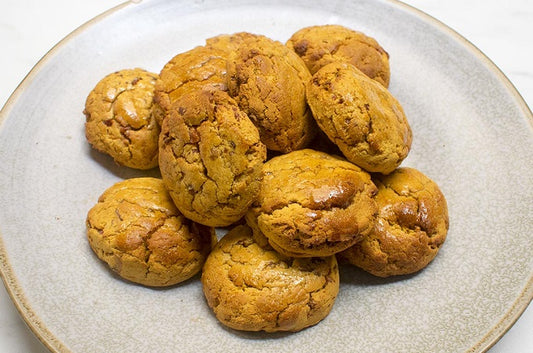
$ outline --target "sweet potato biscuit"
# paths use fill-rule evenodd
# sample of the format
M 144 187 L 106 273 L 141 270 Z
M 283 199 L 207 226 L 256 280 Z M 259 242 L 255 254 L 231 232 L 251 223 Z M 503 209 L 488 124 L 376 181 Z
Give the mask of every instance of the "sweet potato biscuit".
M 313 137 L 316 127 L 306 101 L 305 94 L 305 84 L 311 77 L 304 63 L 296 54 L 281 43 L 259 35 L 255 35 L 243 39 L 228 60 L 228 88 L 231 96 L 235 98 L 241 108 L 250 118 L 257 127 L 263 143 L 271 150 L 286 152 L 302 148 L 308 144 Z
M 186 280 L 199 272 L 216 238 L 213 228 L 197 224 L 185 218 L 176 208 L 160 179 L 147 177 L 130 179 L 119 182 L 107 189 L 100 197 L 97 204 L 88 212 L 86 223 L 88 239 L 91 247 L 98 257 L 109 265 L 112 270 L 125 279 L 148 286 L 169 286 Z
M 245 217 L 252 229 L 259 229 L 268 239 L 269 244 L 282 254 L 295 257 L 328 256 L 344 250 L 353 245 L 372 229 L 377 209 L 374 196 L 377 190 L 368 173 L 344 159 L 309 149 L 305 149 L 278 156 L 266 162 L 263 168 L 263 178 L 258 198 Z
M 85 131 L 88 142 L 96 149 L 111 156 L 118 164 L 137 169 L 150 169 L 156 167 L 158 163 L 158 138 L 160 130 L 157 120 L 157 111 L 154 107 L 153 97 L 157 75 L 138 68 L 136 69 L 126 69 L 111 73 L 98 82 L 94 89 L 90 92 L 86 100 L 84 112 L 86 118 Z
M 322 67 L 332 62 L 345 62 L 354 65 L 366 75 L 380 83 L 385 87 L 389 86 L 390 76 L 389 55 L 379 44 L 376 40 L 360 32 L 338 25 L 320 25 L 303 28 L 293 34 L 291 38 L 287 41 L 286 45 L 297 53 L 305 62 L 312 75 Z
M 273 332 L 280 331 L 298 331 L 317 323 L 328 315 L 334 303 L 339 290 L 339 274 L 335 256 L 319 258 L 292 258 L 284 256 L 269 248 L 263 248 L 255 242 L 249 227 L 242 225 L 234 228 L 223 237 L 207 259 L 202 272 L 203 292 L 217 319 L 223 324 L 236 330 Z
M 315 73 L 307 85 L 307 97 L 309 105 L 319 126 L 326 134 L 340 149 L 346 158 L 369 172 L 389 173 L 396 169 L 407 156 L 411 146 L 412 138 L 412 132 L 400 103 L 381 85 L 370 79 L 352 65 L 341 63 L 332 63 L 325 66 Z
M 376 197 L 379 209 L 379 213 L 373 231 L 363 237 L 363 240 L 339 255 L 343 259 L 377 276 L 384 277 L 414 273 L 420 270 L 429 264 L 437 254 L 446 237 L 449 224 L 447 204 L 444 196 L 436 183 L 414 168 L 400 168 L 387 176 L 376 176 L 375 182 L 378 187 L 378 193 Z
M 175 55 L 163 68 L 156 83 L 155 94 L 155 101 L 159 106 L 163 113 L 161 116 L 165 117 L 171 108 L 172 103 L 187 91 L 206 88 L 217 90 L 227 90 L 226 81 L 226 62 L 228 54 L 226 51 L 210 46 L 198 46 L 188 51 Z M 162 125 L 162 119 L 158 121 Z
M 211 226 L 226 226 L 240 219 L 246 212 L 251 203 L 256 199 L 260 183 L 261 169 L 266 156 L 266 147 L 260 142 L 258 130 L 227 93 L 222 91 L 198 90 L 187 93 L 174 102 L 169 114 L 163 124 L 160 139 L 160 168 L 163 179 L 178 209 L 187 217 L 199 223 Z

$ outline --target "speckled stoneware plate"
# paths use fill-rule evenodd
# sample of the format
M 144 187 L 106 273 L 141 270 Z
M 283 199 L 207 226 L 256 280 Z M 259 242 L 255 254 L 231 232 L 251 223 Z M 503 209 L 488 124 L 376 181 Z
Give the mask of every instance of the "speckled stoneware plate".
M 34 69 L 10 99 L 1 114 L 0 139 L 0 240 L 0 270 L 11 297 L 31 329 L 53 352 L 319 352 L 477 352 L 486 350 L 511 326 L 533 297 L 532 209 L 533 205 L 533 136 L 531 111 L 499 70 L 475 48 L 444 25 L 414 9 L 394 1 L 359 0 L 183 1 L 152 0 L 127 3 L 84 25 L 53 49 Z M 342 24 L 364 32 L 377 39 L 390 54 L 392 74 L 390 90 L 403 105 L 414 132 L 413 148 L 404 165 L 415 167 L 437 181 L 448 199 L 451 223 L 448 238 L 437 258 L 423 271 L 413 276 L 381 280 L 352 268 L 342 268 L 342 286 L 331 315 L 315 326 L 294 334 L 269 334 L 236 332 L 219 325 L 205 303 L 198 277 L 173 288 L 154 290 L 120 280 L 95 257 L 86 241 L 84 219 L 102 191 L 120 179 L 145 174 L 118 167 L 108 158 L 92 151 L 85 140 L 83 108 L 86 95 L 104 75 L 122 68 L 140 67 L 157 72 L 173 55 L 203 43 L 206 37 L 245 30 L 263 34 L 282 41 L 303 26 L 330 23 Z

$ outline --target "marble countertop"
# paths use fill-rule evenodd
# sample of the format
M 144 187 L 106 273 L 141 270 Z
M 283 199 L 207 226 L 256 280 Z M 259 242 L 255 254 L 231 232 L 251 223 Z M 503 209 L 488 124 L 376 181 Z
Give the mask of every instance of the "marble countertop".
M 533 37 L 533 3 L 529 0 L 472 0 L 467 2 L 462 0 L 407 0 L 403 1 L 425 12 L 451 27 L 476 46 L 496 64 L 510 80 L 521 94 L 531 108 L 533 102 Z M 0 40 L 2 51 L 0 58 L 0 107 L 4 104 L 25 76 L 44 54 L 59 41 L 77 27 L 100 13 L 123 2 L 123 0 L 92 1 L 88 0 L 3 0 L 0 4 Z M 42 353 L 48 351 L 25 325 L 10 299 L 4 286 L 0 285 L 0 352 Z M 493 353 L 510 353 L 533 352 L 533 309 L 531 304 L 511 329 L 489 352 Z

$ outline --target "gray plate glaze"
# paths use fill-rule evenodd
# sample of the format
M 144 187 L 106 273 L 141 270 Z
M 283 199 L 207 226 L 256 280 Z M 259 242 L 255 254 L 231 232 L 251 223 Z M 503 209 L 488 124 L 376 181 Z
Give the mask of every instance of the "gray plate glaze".
M 224 352 L 235 351 L 258 352 L 458 352 L 487 350 L 514 322 L 533 297 L 532 213 L 533 205 L 533 148 L 532 113 L 505 77 L 485 56 L 453 31 L 424 14 L 395 1 L 358 0 L 296 1 L 215 0 L 183 1 L 148 0 L 138 3 L 128 3 L 91 21 L 61 42 L 33 69 L 2 110 L 0 132 L 0 233 L 0 271 L 13 301 L 32 330 L 54 352 Z M 238 333 L 220 326 L 206 306 L 197 277 L 177 287 L 155 290 L 124 282 L 113 275 L 92 253 L 85 238 L 85 215 L 102 191 L 120 179 L 144 174 L 115 166 L 110 159 L 92 151 L 85 140 L 83 108 L 86 95 L 104 75 L 123 68 L 140 67 L 156 72 L 174 55 L 203 43 L 205 37 L 241 31 L 257 32 L 285 42 L 300 27 L 330 23 L 344 24 L 376 38 L 391 55 L 392 76 L 390 90 L 403 105 L 414 132 L 413 148 L 404 165 L 415 167 L 436 181 L 448 199 L 451 223 L 447 241 L 433 263 L 417 275 L 382 281 L 353 268 L 342 268 L 342 286 L 332 313 L 320 324 L 295 334 Z

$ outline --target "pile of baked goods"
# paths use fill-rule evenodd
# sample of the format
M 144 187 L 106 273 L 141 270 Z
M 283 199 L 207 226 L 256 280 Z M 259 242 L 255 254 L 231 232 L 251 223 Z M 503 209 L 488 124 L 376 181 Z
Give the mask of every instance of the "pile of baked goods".
M 356 266 L 376 276 L 385 277 L 415 273 L 430 264 L 444 242 L 448 228 L 447 203 L 437 184 L 417 169 L 400 166 L 411 148 L 412 132 L 402 106 L 388 90 L 390 77 L 389 54 L 371 37 L 340 25 L 321 25 L 300 29 L 284 44 L 261 35 L 243 32 L 207 38 L 205 44 L 174 56 L 157 75 L 141 69 L 124 69 L 104 77 L 88 95 L 85 108 L 87 140 L 94 148 L 111 156 L 119 165 L 144 170 L 159 167 L 161 178 L 148 177 L 127 179 L 109 187 L 88 214 L 86 223 L 89 242 L 96 255 L 121 277 L 146 286 L 172 286 L 200 273 L 205 300 L 221 323 L 234 329 L 252 331 L 297 331 L 315 324 L 327 316 L 334 304 L 340 284 L 338 262 Z M 217 238 L 215 227 L 224 231 Z

